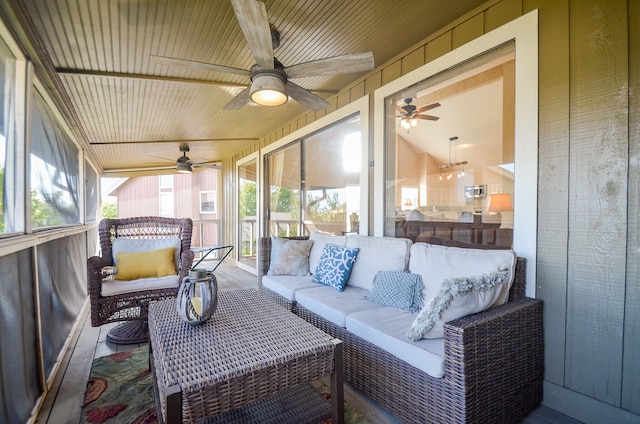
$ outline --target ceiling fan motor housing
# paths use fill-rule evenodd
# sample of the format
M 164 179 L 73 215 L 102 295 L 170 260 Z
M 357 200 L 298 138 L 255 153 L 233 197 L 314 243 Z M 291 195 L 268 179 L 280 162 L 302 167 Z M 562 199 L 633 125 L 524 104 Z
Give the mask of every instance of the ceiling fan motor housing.
M 275 106 L 286 102 L 288 98 L 285 85 L 287 81 L 287 76 L 281 63 L 274 59 L 275 69 L 266 68 L 256 64 L 251 67 L 251 77 L 252 83 L 250 89 L 250 97 L 255 102 L 267 106 Z

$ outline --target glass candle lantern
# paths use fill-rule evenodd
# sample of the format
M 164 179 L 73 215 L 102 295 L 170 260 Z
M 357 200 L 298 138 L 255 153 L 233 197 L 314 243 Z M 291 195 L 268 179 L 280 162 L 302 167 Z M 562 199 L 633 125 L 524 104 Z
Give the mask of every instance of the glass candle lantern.
M 184 278 L 179 290 L 176 302 L 177 310 L 179 315 L 182 320 L 192 325 L 198 325 L 203 323 L 211 317 L 216 310 L 218 301 L 217 294 L 218 289 L 215 275 L 205 269 L 194 269 L 189 271 L 189 275 Z

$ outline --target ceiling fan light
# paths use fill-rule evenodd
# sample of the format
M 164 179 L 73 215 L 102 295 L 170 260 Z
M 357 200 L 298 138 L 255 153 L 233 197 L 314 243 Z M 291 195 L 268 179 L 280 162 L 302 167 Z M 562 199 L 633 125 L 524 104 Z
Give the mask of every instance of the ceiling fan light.
M 278 106 L 288 102 L 288 97 L 286 93 L 285 84 L 283 80 L 277 76 L 268 74 L 254 76 L 250 90 L 250 96 L 252 101 L 263 106 Z
M 192 168 L 190 164 L 186 162 L 180 161 L 178 161 L 176 169 L 177 173 L 186 174 L 188 173 L 192 173 Z

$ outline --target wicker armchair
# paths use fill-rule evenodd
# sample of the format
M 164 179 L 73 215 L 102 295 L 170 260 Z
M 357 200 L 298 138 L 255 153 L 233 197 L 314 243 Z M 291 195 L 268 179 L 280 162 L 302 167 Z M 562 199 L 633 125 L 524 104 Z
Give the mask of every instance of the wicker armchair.
M 179 282 L 187 275 L 193 261 L 194 252 L 190 250 L 193 224 L 191 219 L 186 218 L 180 219 L 157 217 L 136 217 L 120 219 L 103 219 L 99 225 L 99 237 L 101 249 L 101 256 L 95 256 L 88 259 L 87 274 L 87 281 L 91 307 L 91 323 L 94 327 L 113 322 L 126 322 L 111 329 L 106 337 L 109 342 L 123 344 L 140 343 L 148 340 L 147 316 L 149 302 L 177 296 L 178 288 L 170 288 L 140 291 L 109 296 L 102 296 L 102 268 L 113 265 L 112 244 L 116 238 L 139 239 L 152 239 L 179 238 L 181 248 L 178 272 Z

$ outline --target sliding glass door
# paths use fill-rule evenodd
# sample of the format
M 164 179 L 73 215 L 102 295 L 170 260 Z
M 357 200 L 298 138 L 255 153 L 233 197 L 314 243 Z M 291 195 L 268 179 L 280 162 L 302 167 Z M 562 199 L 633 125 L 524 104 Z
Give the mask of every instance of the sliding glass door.
M 268 231 L 269 236 L 296 236 L 307 235 L 315 231 L 339 235 L 358 232 L 361 208 L 361 197 L 360 176 L 362 160 L 361 149 L 362 140 L 359 115 L 353 115 L 288 144 L 266 155 L 265 162 L 267 173 L 267 194 L 266 198 Z
M 237 219 L 237 244 L 238 248 L 237 259 L 237 266 L 249 272 L 257 274 L 257 249 L 258 227 L 257 213 L 258 209 L 258 154 L 256 153 L 238 161 L 236 168 L 238 178 L 237 193 L 238 216 Z

